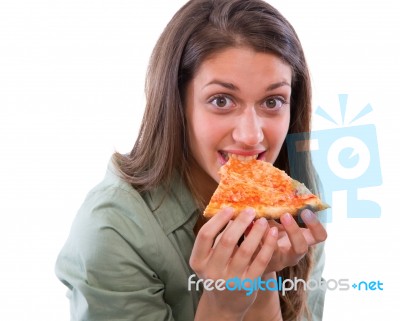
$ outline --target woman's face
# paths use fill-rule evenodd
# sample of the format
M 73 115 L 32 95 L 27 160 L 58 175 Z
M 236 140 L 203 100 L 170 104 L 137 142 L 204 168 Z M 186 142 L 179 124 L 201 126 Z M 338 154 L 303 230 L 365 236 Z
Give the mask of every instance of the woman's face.
M 232 155 L 236 155 L 240 158 L 256 158 L 263 161 L 274 163 L 279 153 L 287 133 L 290 119 L 291 68 L 276 56 L 272 54 L 260 53 L 246 47 L 234 48 L 232 47 L 212 55 L 202 63 L 194 77 L 188 84 L 185 101 L 190 150 L 201 169 L 219 183 L 218 170 L 228 159 Z

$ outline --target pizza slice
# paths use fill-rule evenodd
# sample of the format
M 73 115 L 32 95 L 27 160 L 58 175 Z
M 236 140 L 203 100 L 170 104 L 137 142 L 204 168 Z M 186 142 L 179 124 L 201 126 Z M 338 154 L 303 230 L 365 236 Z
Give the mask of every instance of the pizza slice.
M 247 161 L 242 161 L 232 156 L 227 163 L 222 166 L 219 172 L 221 177 L 220 182 L 209 203 L 204 212 L 204 216 L 208 218 L 216 214 L 221 208 L 228 207 L 234 208 L 235 212 L 235 216 L 241 211 L 250 206 L 256 210 L 256 218 L 265 217 L 268 219 L 278 219 L 283 213 L 289 213 L 296 216 L 300 210 L 307 208 L 315 212 L 328 208 L 329 206 L 321 201 L 317 196 L 311 193 L 305 185 L 293 179 L 283 171 L 275 167 L 270 163 L 254 159 Z

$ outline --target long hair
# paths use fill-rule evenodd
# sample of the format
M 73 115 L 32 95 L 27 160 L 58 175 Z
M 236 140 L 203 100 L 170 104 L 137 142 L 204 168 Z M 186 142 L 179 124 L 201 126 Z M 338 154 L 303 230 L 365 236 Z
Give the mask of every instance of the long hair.
M 308 69 L 300 41 L 290 23 L 273 7 L 261 0 L 190 0 L 174 16 L 163 31 L 152 53 L 148 69 L 145 88 L 146 96 L 146 107 L 136 143 L 129 155 L 114 153 L 114 161 L 118 166 L 124 179 L 131 184 L 140 192 L 148 191 L 162 184 L 168 184 L 174 171 L 181 173 L 194 196 L 198 195 L 190 173 L 190 149 L 188 145 L 185 115 L 184 97 L 187 84 L 194 76 L 200 65 L 209 55 L 230 47 L 247 46 L 258 52 L 275 54 L 292 68 L 292 91 L 290 105 L 291 111 L 289 133 L 302 133 L 310 131 L 311 113 L 311 87 Z M 298 320 L 307 310 L 305 289 L 299 289 L 280 297 L 284 320 Z M 312 249 L 296 266 L 286 268 L 277 274 L 285 278 L 296 276 L 307 281 L 312 264 Z M 317 185 L 309 154 L 305 153 L 297 165 L 304 168 L 305 173 L 303 182 L 314 190 Z M 290 173 L 289 161 L 285 143 L 274 165 Z

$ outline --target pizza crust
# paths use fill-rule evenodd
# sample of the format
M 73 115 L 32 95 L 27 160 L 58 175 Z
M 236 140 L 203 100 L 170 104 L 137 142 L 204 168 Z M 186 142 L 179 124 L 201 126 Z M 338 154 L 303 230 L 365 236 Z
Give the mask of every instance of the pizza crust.
M 321 204 L 318 202 L 310 202 L 310 204 L 307 204 L 300 208 L 287 206 L 258 206 L 251 206 L 255 210 L 256 212 L 256 219 L 259 218 L 264 217 L 268 219 L 278 219 L 284 214 L 288 213 L 294 216 L 298 215 L 302 210 L 308 209 L 314 212 L 320 211 L 330 207 L 325 204 Z M 230 207 L 234 208 L 234 212 L 233 219 L 242 211 L 250 207 L 234 207 L 233 204 L 226 204 L 225 206 L 217 207 L 209 206 L 204 213 L 205 218 L 210 218 L 216 214 L 222 209 L 226 207 Z

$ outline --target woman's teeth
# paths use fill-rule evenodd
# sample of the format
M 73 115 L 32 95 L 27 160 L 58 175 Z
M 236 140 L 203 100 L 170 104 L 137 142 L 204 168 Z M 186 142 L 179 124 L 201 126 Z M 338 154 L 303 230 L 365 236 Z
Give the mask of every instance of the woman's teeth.
M 251 156 L 237 155 L 239 154 L 225 153 L 223 152 L 221 153 L 225 160 L 229 160 L 229 158 L 236 159 L 242 161 L 248 161 L 252 160 L 257 159 L 258 155 L 259 154 L 256 154 Z

